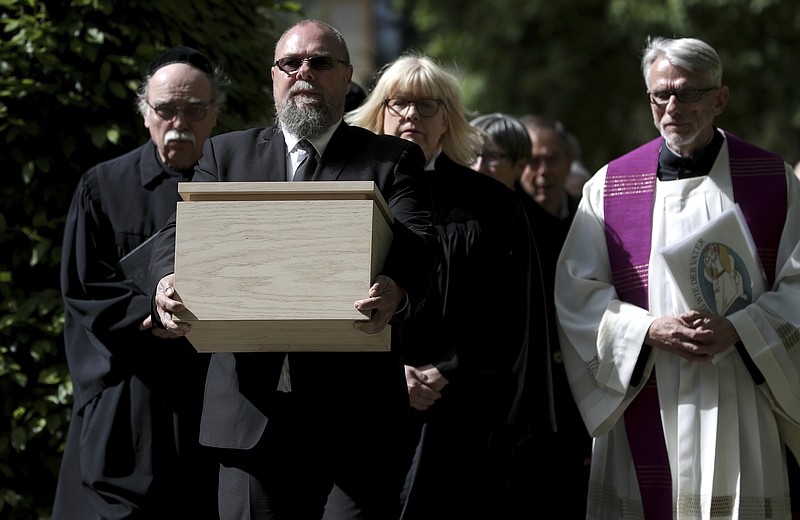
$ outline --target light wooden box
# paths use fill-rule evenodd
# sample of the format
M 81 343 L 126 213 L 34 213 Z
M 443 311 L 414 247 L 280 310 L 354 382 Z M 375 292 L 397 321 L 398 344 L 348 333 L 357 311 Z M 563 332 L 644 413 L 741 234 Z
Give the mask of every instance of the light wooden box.
M 178 203 L 176 228 L 175 287 L 187 309 L 176 317 L 193 325 L 188 338 L 197 350 L 203 352 L 302 351 L 386 351 L 390 349 L 390 326 L 378 334 L 371 335 L 353 329 L 353 321 L 366 319 L 353 305 L 356 300 L 365 298 L 376 274 L 381 270 L 392 239 L 390 210 L 373 181 L 335 181 L 331 182 L 199 182 L 179 183 L 179 192 L 184 201 Z

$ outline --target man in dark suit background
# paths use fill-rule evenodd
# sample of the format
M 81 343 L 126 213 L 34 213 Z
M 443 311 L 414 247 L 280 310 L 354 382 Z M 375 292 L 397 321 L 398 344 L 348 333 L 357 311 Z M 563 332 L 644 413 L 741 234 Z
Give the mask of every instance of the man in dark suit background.
M 354 500 L 366 519 L 396 518 L 399 511 L 398 497 L 399 457 L 402 444 L 399 437 L 408 406 L 403 367 L 399 351 L 359 353 L 214 353 L 207 380 L 201 431 L 201 443 L 223 449 L 219 493 L 221 518 L 288 519 L 321 518 L 326 498 L 334 483 Z M 393 241 L 382 273 L 377 276 L 365 299 L 355 302 L 355 308 L 371 317 L 354 325 L 369 335 L 380 332 L 391 320 L 401 321 L 422 304 L 432 275 L 433 260 L 427 243 L 430 220 L 429 194 L 424 175 L 424 154 L 416 144 L 390 136 L 379 136 L 343 122 L 344 104 L 353 72 L 346 43 L 338 30 L 320 21 L 304 20 L 289 28 L 278 40 L 272 74 L 277 126 L 220 135 L 207 143 L 193 181 L 289 181 L 302 174 L 309 180 L 373 180 L 394 213 Z M 172 313 L 184 309 L 174 286 L 174 218 L 157 243 L 151 275 L 156 290 L 154 319 L 173 334 L 186 335 L 189 325 L 172 321 Z M 308 141 L 313 146 L 308 153 L 300 148 Z M 313 164 L 309 171 L 300 173 L 305 162 Z

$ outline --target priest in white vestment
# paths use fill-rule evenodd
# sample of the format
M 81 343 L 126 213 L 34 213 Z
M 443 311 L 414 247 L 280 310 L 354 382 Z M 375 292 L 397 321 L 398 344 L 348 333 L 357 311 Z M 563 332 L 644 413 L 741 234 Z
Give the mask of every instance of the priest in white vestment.
M 777 164 L 764 154 L 714 126 L 714 119 L 723 112 L 730 92 L 722 83 L 722 66 L 715 50 L 700 40 L 650 38 L 641 64 L 655 123 L 662 137 L 637 157 L 652 161 L 652 183 L 645 172 L 628 182 L 624 171 L 613 173 L 624 188 L 608 182 L 614 162 L 598 171 L 584 187 L 583 197 L 558 263 L 555 294 L 563 354 L 573 394 L 594 441 L 587 518 L 609 520 L 650 518 L 763 520 L 792 518 L 787 458 L 800 454 L 800 184 L 790 167 L 778 157 Z M 661 255 L 661 249 L 681 240 L 738 203 L 743 208 L 749 228 L 761 249 L 748 252 L 762 262 L 767 290 L 724 317 L 688 303 L 693 299 L 679 292 Z M 645 448 L 664 438 L 668 463 L 666 485 L 650 486 L 645 470 L 635 465 L 626 428 L 626 411 L 645 385 L 656 373 L 661 435 L 644 438 Z M 673 505 L 647 509 L 640 488 L 665 487 Z M 627 262 L 625 250 L 635 257 L 636 243 L 644 244 L 642 263 L 632 262 L 627 277 L 615 276 L 614 261 Z M 615 206 L 630 215 L 606 215 L 610 196 L 631 194 L 631 203 Z M 742 168 L 759 179 L 755 185 L 738 184 Z M 635 303 L 619 294 L 640 289 L 643 299 Z M 759 210 L 777 208 L 781 218 L 758 217 Z M 618 165 L 633 164 L 623 156 Z

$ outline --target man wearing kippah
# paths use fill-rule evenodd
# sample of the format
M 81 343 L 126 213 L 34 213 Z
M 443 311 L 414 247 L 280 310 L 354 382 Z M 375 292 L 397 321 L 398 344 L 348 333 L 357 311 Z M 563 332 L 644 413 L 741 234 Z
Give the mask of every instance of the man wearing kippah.
M 158 231 L 175 211 L 178 182 L 191 180 L 205 141 L 211 136 L 228 82 L 220 66 L 214 67 L 204 55 L 190 47 L 175 47 L 158 56 L 148 67 L 138 94 L 138 108 L 151 137 L 145 144 L 126 154 L 93 167 L 82 176 L 76 189 L 66 223 L 63 244 L 61 282 L 65 308 L 65 346 L 74 392 L 74 403 L 65 452 L 60 471 L 53 513 L 53 519 L 216 518 L 216 475 L 219 463 L 198 442 L 199 416 L 209 355 L 197 353 L 185 338 L 175 338 L 162 329 L 151 328 L 149 294 L 137 284 L 149 267 L 150 255 L 147 239 Z

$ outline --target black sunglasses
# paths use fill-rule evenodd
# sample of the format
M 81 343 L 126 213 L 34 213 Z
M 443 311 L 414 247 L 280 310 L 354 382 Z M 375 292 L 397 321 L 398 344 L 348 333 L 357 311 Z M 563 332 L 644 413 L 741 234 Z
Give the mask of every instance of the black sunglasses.
M 333 69 L 336 63 L 346 65 L 350 64 L 346 61 L 328 56 L 314 56 L 306 58 L 292 57 L 285 57 L 277 60 L 274 65 L 278 67 L 282 71 L 289 74 L 297 72 L 301 68 L 303 63 L 307 62 L 312 70 L 320 71 Z

